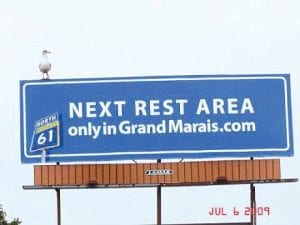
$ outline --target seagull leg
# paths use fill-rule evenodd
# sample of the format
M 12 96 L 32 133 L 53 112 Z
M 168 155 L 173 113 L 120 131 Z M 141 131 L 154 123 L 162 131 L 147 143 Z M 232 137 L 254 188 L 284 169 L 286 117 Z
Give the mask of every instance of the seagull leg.
M 45 74 L 47 75 L 47 79 L 50 79 L 48 72 Z

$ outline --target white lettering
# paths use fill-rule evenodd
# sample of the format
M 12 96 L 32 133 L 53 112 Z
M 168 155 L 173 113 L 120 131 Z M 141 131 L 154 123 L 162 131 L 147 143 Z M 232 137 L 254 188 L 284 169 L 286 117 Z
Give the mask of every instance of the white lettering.
M 167 110 L 163 112 L 163 115 L 172 115 L 174 112 L 174 108 L 172 106 L 173 101 L 171 100 L 165 100 L 163 103 L 163 107 Z
M 82 107 L 82 102 L 78 102 L 78 105 L 74 104 L 76 103 L 70 102 L 69 105 L 69 116 L 70 118 L 74 118 L 74 115 L 75 113 L 78 118 L 82 118 L 83 114 Z
M 218 99 L 213 99 L 213 113 L 215 114 L 222 113 L 220 114 L 225 114 L 224 105 L 224 100 L 222 99 L 216 98 Z
M 150 105 L 149 103 L 150 111 L 150 115 L 153 116 L 159 116 L 160 114 L 160 110 L 159 112 L 160 106 L 160 101 L 158 100 L 150 100 Z
M 144 117 L 145 116 L 147 115 L 146 110 L 146 102 L 141 100 L 137 100 L 136 102 L 135 100 L 135 114 L 136 116 L 140 116 L 141 113 Z
M 123 116 L 123 106 L 127 103 L 124 101 L 114 101 L 114 105 L 118 106 L 117 107 L 117 114 L 119 117 Z
M 122 134 L 155 134 L 157 133 L 162 134 L 166 133 L 166 121 L 164 120 L 157 124 L 151 123 L 153 124 L 131 124 L 130 121 L 126 120 L 127 121 L 122 121 L 119 125 L 119 132 Z
M 228 108 L 228 114 L 237 114 L 239 113 L 238 109 L 238 105 L 237 102 L 238 104 L 238 99 L 234 98 L 230 98 L 227 100 Z
M 210 113 L 207 103 L 205 99 L 200 99 L 199 102 L 196 114 L 199 115 L 202 113 L 203 110 L 206 114 L 210 114 Z
M 96 112 L 96 102 L 86 102 L 86 116 L 89 117 L 94 118 L 98 115 L 94 112 Z
M 245 114 L 246 112 L 247 111 L 252 114 L 254 113 L 254 109 L 250 98 L 245 98 L 242 105 L 241 110 L 241 114 Z
M 170 99 L 165 99 L 164 101 L 156 100 L 149 100 L 149 102 L 138 100 L 135 101 L 135 115 L 138 116 L 154 116 L 165 115 L 169 116 L 174 114 L 176 109 L 178 111 L 179 115 L 184 115 L 185 113 L 185 105 L 189 102 L 185 99 L 176 99 L 175 101 Z M 178 105 L 178 107 L 175 106 Z
M 105 117 L 103 116 L 111 117 L 112 115 L 109 110 L 109 108 L 111 104 L 111 103 L 110 101 L 104 102 L 100 101 L 99 103 L 101 108 L 102 108 L 101 112 L 99 116 L 100 117 Z
M 176 103 L 179 104 L 179 113 L 180 115 L 184 115 L 185 113 L 185 104 L 189 103 L 188 102 L 188 100 L 184 99 L 178 99 L 177 98 Z

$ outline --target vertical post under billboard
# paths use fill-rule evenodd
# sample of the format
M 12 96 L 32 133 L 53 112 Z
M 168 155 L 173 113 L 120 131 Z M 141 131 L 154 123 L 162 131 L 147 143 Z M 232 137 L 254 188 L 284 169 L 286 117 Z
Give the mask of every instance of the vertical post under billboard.
M 254 184 L 250 184 L 250 202 L 251 212 L 250 216 L 251 220 L 251 225 L 256 225 L 256 203 L 255 188 Z M 253 157 L 251 157 L 250 159 L 252 162 L 253 158 Z
M 161 186 L 160 183 L 157 187 L 157 225 L 161 225 Z M 161 161 L 161 159 L 159 159 L 158 158 L 157 163 L 160 163 Z
M 61 225 L 61 201 L 60 190 L 61 189 L 57 188 L 54 190 L 56 191 L 57 203 L 57 225 Z
M 256 199 L 255 192 L 255 188 L 254 184 L 252 184 L 250 185 L 251 199 L 251 225 L 256 225 L 256 202 L 255 197 Z
M 61 189 L 57 188 L 54 190 L 56 191 L 57 203 L 57 225 L 61 225 L 61 195 L 60 190 Z M 58 162 L 56 162 L 56 165 L 60 165 L 60 163 Z

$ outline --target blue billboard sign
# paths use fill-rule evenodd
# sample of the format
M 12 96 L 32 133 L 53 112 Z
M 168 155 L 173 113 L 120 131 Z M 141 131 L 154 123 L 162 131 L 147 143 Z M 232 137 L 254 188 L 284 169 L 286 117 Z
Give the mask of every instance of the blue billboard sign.
M 60 144 L 47 150 L 47 162 L 91 161 L 137 159 L 205 158 L 210 157 L 250 157 L 273 156 L 293 156 L 293 143 L 290 88 L 290 76 L 287 74 L 275 75 L 221 75 L 167 76 L 89 79 L 41 80 L 20 81 L 21 119 L 21 156 L 23 163 L 33 163 L 41 161 L 41 153 L 34 150 L 40 148 L 36 122 L 55 113 L 59 113 L 60 121 Z M 49 139 L 56 128 L 52 131 L 44 133 L 40 140 Z

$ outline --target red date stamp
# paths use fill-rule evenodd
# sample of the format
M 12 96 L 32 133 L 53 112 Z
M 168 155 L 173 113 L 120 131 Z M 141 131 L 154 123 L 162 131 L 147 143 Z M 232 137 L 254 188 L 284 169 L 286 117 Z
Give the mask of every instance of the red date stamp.
M 242 215 L 247 216 L 254 216 L 252 215 L 259 216 L 270 216 L 271 212 L 271 208 L 267 206 L 262 206 L 258 207 L 254 207 L 254 208 L 249 207 L 245 207 L 242 209 L 237 208 L 239 207 L 234 207 L 230 210 L 227 210 L 223 207 L 213 207 L 209 210 L 208 214 L 211 216 L 227 216 L 231 215 L 236 216 Z

